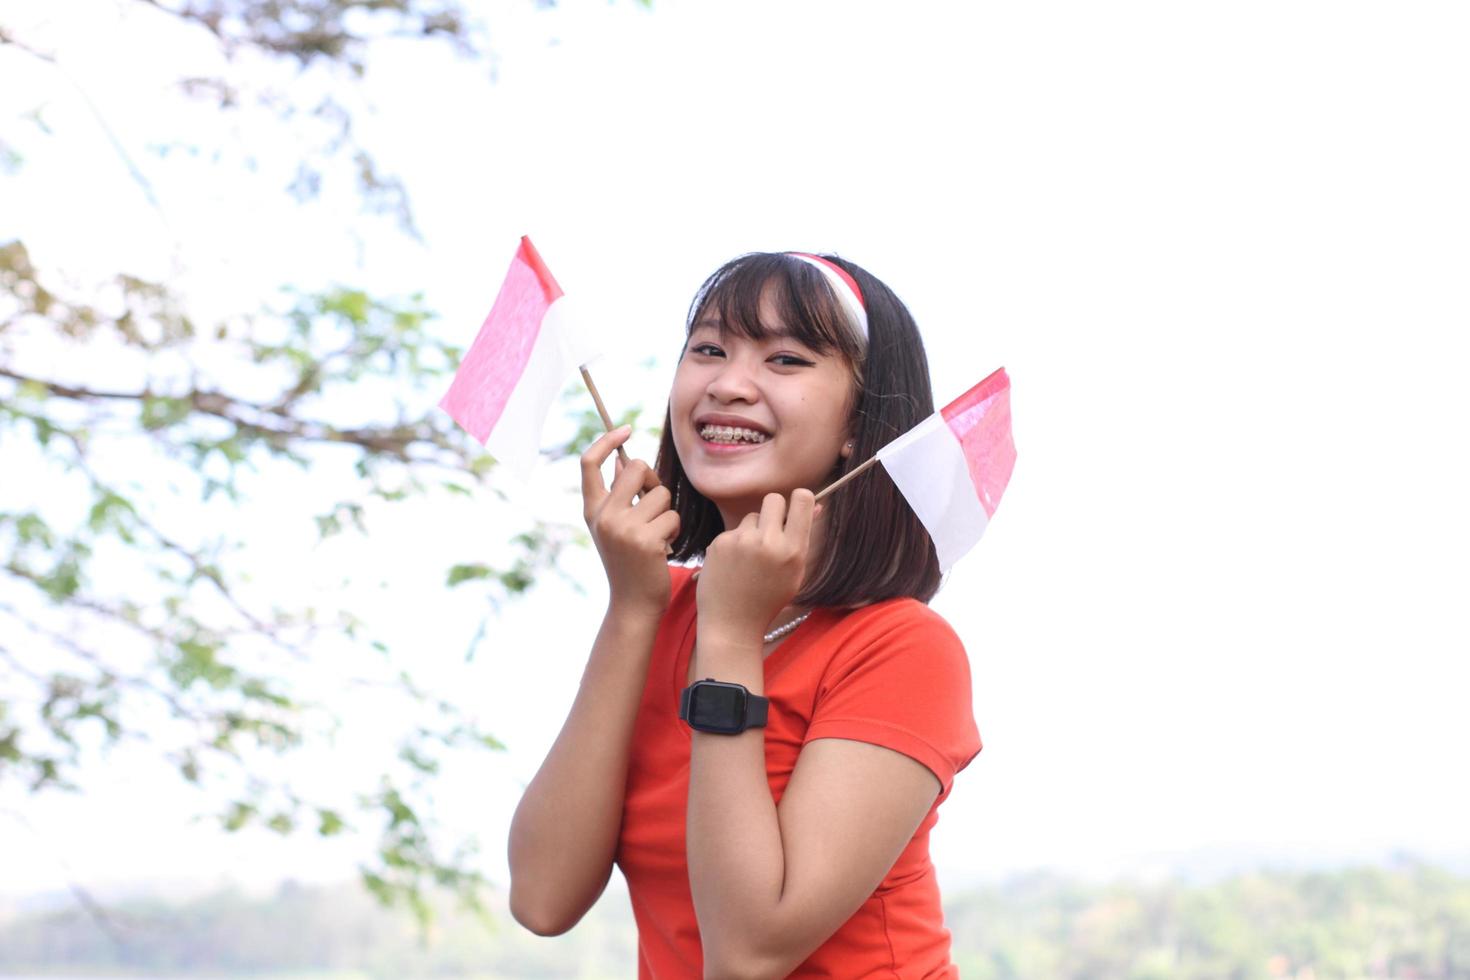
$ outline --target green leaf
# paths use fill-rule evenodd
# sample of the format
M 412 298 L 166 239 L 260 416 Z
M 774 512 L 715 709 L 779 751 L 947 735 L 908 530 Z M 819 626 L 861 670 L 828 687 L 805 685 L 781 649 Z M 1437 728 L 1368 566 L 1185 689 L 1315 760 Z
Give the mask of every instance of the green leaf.
M 218 660 L 219 646 L 194 639 L 183 639 L 176 642 L 178 656 L 169 666 L 169 676 L 181 688 L 186 689 L 199 680 L 218 690 L 230 686 L 239 673 L 234 668 Z
M 401 795 L 396 789 L 389 787 L 383 793 L 380 798 L 380 803 L 390 816 L 390 829 L 399 828 L 405 825 L 415 826 L 419 823 L 417 816 L 413 809 L 405 802 Z
M 320 836 L 333 836 L 342 832 L 346 826 L 342 816 L 335 810 L 323 808 L 318 810 L 319 825 L 318 832 Z
M 19 746 L 20 729 L 13 727 L 0 731 L 0 761 L 13 763 L 21 761 L 22 753 Z
M 145 430 L 155 431 L 173 426 L 187 418 L 193 409 L 189 400 L 180 398 L 157 396 L 145 396 L 141 403 L 140 422 Z
M 46 548 L 54 548 L 56 544 L 56 537 L 43 519 L 35 513 L 25 513 L 18 516 L 15 520 L 16 531 L 18 540 L 21 545 L 39 544 Z
M 60 560 L 50 573 L 37 579 L 37 585 L 54 601 L 60 602 L 75 595 L 81 586 L 81 566 L 74 556 L 69 555 Z
M 217 492 L 222 492 L 233 502 L 238 502 L 240 497 L 232 477 L 230 480 L 222 481 L 215 478 L 206 476 L 203 481 L 201 499 L 207 503 Z
M 349 289 L 339 289 L 322 297 L 321 312 L 342 316 L 358 327 L 366 323 L 371 307 L 371 303 L 366 293 L 361 290 Z
M 134 506 L 131 502 L 110 490 L 104 489 L 93 505 L 89 512 L 87 520 L 88 527 L 94 532 L 109 530 L 116 531 L 121 539 L 129 544 L 133 542 L 132 528 L 136 523 L 138 515 Z
M 30 787 L 33 792 L 48 785 L 65 785 L 59 776 L 60 771 L 58 761 L 51 757 L 37 757 L 31 760 L 36 772 Z
M 499 580 L 509 594 L 515 595 L 525 593 L 534 583 L 534 578 L 529 569 L 519 563 L 515 568 L 500 575 Z
M 489 566 L 479 563 L 472 564 L 457 564 L 448 569 L 447 586 L 455 586 L 467 581 L 490 578 L 496 574 Z
M 380 875 L 364 868 L 360 869 L 364 887 L 377 898 L 380 903 L 386 906 L 391 905 L 393 900 L 393 890 L 389 883 Z
M 293 706 L 293 702 L 287 697 L 271 689 L 266 682 L 257 678 L 250 678 L 240 685 L 240 690 L 243 695 L 248 698 L 265 702 L 281 708 L 289 708 Z
M 399 757 L 410 766 L 419 772 L 429 775 L 436 774 L 440 769 L 438 761 L 431 758 L 424 754 L 412 745 L 405 745 L 400 749 Z
M 224 829 L 229 832 L 239 831 L 257 815 L 257 808 L 252 804 L 242 801 L 235 801 L 230 806 L 223 817 L 222 822 Z
M 340 520 L 334 512 L 324 515 L 319 515 L 314 518 L 318 531 L 320 539 L 324 539 L 342 532 L 342 525 Z
M 19 383 L 16 393 L 18 399 L 40 402 L 48 398 L 50 394 L 50 390 L 47 385 L 33 379 L 27 379 Z

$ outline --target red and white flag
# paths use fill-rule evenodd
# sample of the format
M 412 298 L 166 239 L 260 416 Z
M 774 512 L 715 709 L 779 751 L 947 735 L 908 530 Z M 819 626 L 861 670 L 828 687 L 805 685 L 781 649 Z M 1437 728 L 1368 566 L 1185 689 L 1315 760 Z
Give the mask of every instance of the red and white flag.
M 876 455 L 933 539 L 942 571 L 946 571 L 980 539 L 996 509 L 1015 465 L 1016 453 L 1011 431 L 1010 381 L 1002 367 L 904 435 L 880 449 Z
M 521 474 L 528 472 L 539 454 L 541 434 L 547 413 L 571 373 L 596 353 L 567 310 L 564 294 L 529 239 L 524 236 L 489 313 L 439 404 L 458 424 L 480 441 L 498 462 Z

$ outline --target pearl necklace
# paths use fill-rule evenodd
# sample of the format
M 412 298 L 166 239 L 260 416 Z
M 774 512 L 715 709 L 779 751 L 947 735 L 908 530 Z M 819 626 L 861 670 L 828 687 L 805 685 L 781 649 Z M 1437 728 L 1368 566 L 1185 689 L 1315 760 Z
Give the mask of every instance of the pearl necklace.
M 800 625 L 812 614 L 810 610 L 785 624 L 764 634 L 763 643 L 770 643 L 785 636 L 793 631 Z

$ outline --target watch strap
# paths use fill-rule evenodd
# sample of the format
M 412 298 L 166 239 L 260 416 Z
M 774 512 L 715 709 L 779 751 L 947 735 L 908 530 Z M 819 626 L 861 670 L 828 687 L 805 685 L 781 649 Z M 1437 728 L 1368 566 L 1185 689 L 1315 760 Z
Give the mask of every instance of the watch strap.
M 765 727 L 768 719 L 769 699 L 765 697 L 747 693 L 746 702 L 746 713 L 745 724 L 747 728 L 754 727 Z

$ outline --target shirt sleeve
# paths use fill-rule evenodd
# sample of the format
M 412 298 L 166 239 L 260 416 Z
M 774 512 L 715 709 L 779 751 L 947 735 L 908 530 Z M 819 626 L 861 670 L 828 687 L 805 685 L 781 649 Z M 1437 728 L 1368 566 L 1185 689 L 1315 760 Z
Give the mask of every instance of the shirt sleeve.
M 916 760 L 932 771 L 941 783 L 940 799 L 947 796 L 955 776 L 982 748 L 973 714 L 969 663 L 962 643 L 944 619 L 917 600 L 903 600 L 873 612 L 836 653 L 819 685 L 812 718 L 804 742 L 820 738 L 843 738 L 885 746 Z

